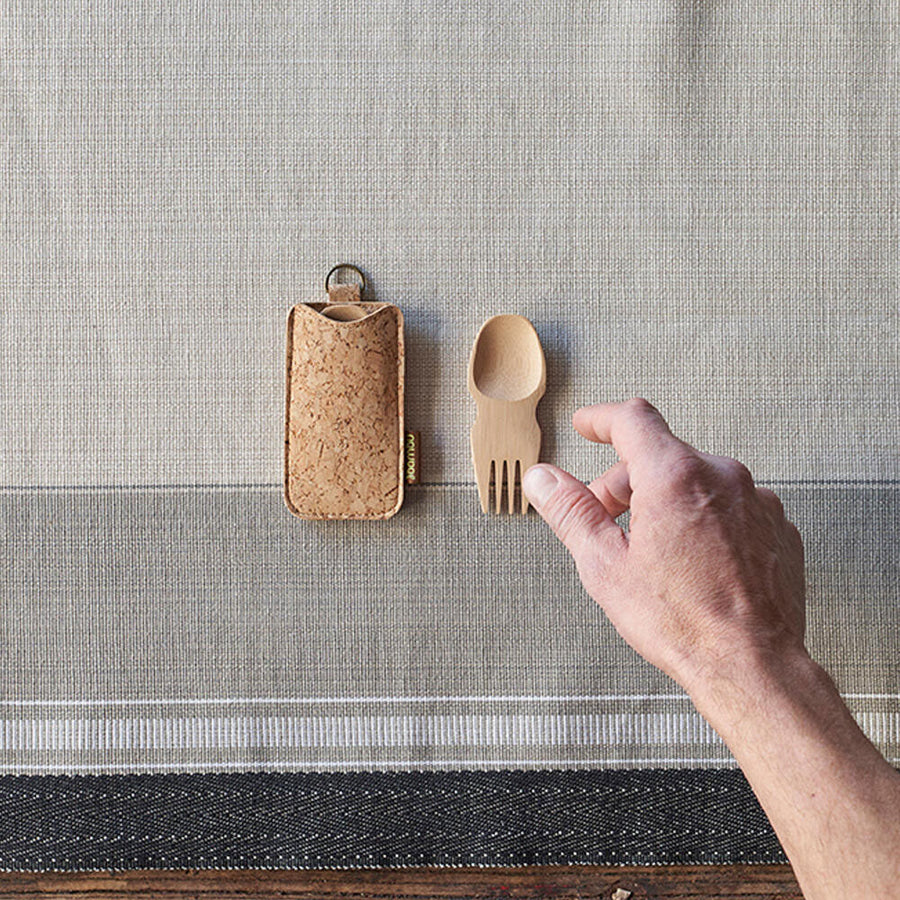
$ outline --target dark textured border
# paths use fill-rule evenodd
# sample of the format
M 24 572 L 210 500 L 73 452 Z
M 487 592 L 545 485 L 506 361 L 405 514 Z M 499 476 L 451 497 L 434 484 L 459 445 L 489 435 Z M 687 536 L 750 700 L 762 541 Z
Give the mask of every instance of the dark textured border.
M 511 866 L 585 864 L 611 865 L 782 863 L 786 857 L 742 773 L 736 770 L 462 771 L 453 772 L 271 773 L 0 777 L 0 869 L 33 871 L 162 868 L 343 868 L 415 866 Z

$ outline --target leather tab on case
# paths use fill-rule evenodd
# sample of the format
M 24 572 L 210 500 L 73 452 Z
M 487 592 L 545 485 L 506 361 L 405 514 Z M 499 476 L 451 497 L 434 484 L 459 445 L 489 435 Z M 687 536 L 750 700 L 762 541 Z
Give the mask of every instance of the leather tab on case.
M 355 302 L 352 318 L 332 318 L 327 315 L 333 303 L 301 304 L 292 308 L 288 320 L 286 425 L 285 429 L 285 501 L 292 514 L 309 519 L 374 519 L 391 517 L 402 505 L 405 465 L 403 320 L 399 308 L 388 303 Z M 360 289 L 354 285 L 342 285 L 329 290 L 330 301 L 337 292 L 341 303 L 346 303 L 343 287 Z
M 355 303 L 361 301 L 361 293 L 359 284 L 338 284 L 328 288 L 328 302 L 333 303 Z

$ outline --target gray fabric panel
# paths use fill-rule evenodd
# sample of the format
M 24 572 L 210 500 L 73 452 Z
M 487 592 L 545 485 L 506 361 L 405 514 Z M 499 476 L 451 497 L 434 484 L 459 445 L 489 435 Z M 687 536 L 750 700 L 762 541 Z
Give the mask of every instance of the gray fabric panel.
M 680 434 L 710 450 L 738 455 L 762 478 L 898 478 L 897 173 L 898 95 L 895 50 L 900 34 L 897 3 L 726 2 L 700 5 L 663 0 L 601 4 L 426 3 L 301 0 L 275 3 L 10 0 L 0 24 L 5 89 L 0 113 L 8 156 L 0 202 L 0 269 L 6 300 L 0 349 L 0 484 L 271 483 L 280 479 L 284 316 L 294 302 L 320 298 L 323 273 L 343 258 L 365 267 L 377 298 L 401 304 L 410 327 L 409 423 L 424 432 L 426 480 L 456 482 L 470 479 L 466 434 L 473 413 L 465 388 L 465 361 L 478 325 L 493 312 L 520 312 L 534 319 L 550 357 L 545 456 L 588 476 L 594 455 L 567 427 L 575 405 L 640 393 L 661 405 Z
M 900 477 L 897 208 L 900 7 L 894 3 L 629 2 L 612 4 L 425 3 L 294 0 L 279 3 L 11 0 L 0 17 L 5 176 L 0 194 L 0 286 L 5 298 L 0 344 L 0 478 L 2 519 L 2 767 L 404 766 L 565 764 L 730 764 L 672 685 L 627 649 L 580 589 L 570 561 L 537 519 L 483 519 L 473 497 L 467 436 L 474 410 L 464 387 L 468 351 L 479 324 L 492 313 L 519 312 L 534 320 L 548 357 L 543 456 L 588 479 L 614 460 L 611 451 L 579 440 L 568 425 L 576 405 L 642 394 L 660 405 L 677 433 L 706 450 L 737 456 L 781 491 L 806 536 L 810 563 L 810 642 L 886 754 L 898 756 L 897 482 Z M 423 488 L 391 522 L 304 524 L 290 520 L 280 501 L 285 313 L 293 303 L 320 298 L 323 273 L 343 259 L 366 269 L 376 298 L 399 303 L 407 321 L 407 424 L 423 432 Z M 527 696 L 595 699 L 503 701 Z
M 731 757 L 674 683 L 638 658 L 621 640 L 583 590 L 563 549 L 537 516 L 482 516 L 472 486 L 414 490 L 407 508 L 388 522 L 302 522 L 289 517 L 277 489 L 5 492 L 0 495 L 0 519 L 7 542 L 2 589 L 2 767 L 7 771 L 197 768 L 512 765 L 727 765 Z M 900 754 L 900 679 L 897 619 L 900 606 L 896 520 L 900 490 L 895 486 L 776 486 L 806 539 L 809 586 L 809 642 L 814 654 L 833 674 L 866 729 L 892 759 Z

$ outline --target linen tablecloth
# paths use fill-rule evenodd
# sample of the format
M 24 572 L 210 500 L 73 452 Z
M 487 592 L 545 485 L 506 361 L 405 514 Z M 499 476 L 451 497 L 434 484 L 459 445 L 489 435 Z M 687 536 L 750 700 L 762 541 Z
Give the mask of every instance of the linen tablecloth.
M 8 0 L 0 17 L 0 103 L 3 173 L 0 191 L 0 462 L 2 546 L 0 638 L 0 867 L 54 868 L 129 865 L 390 865 L 434 863 L 765 861 L 783 857 L 727 749 L 677 686 L 630 651 L 582 589 L 565 551 L 537 516 L 483 516 L 478 505 L 467 440 L 475 409 L 466 389 L 466 358 L 480 323 L 491 314 L 519 313 L 533 320 L 548 358 L 542 458 L 589 480 L 616 458 L 571 431 L 576 406 L 642 395 L 658 405 L 677 434 L 705 450 L 738 457 L 781 498 L 806 539 L 810 649 L 831 673 L 863 728 L 893 763 L 900 763 L 898 237 L 898 4 L 891 2 L 506 2 L 363 0 Z M 407 320 L 406 424 L 422 434 L 422 479 L 396 517 L 384 522 L 303 522 L 290 517 L 281 498 L 286 311 L 295 303 L 321 300 L 324 273 L 343 260 L 364 268 L 373 298 L 398 304 Z

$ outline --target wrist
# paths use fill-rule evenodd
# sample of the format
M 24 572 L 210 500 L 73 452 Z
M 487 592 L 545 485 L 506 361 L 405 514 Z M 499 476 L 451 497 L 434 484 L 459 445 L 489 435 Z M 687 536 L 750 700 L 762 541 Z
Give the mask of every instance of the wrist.
M 757 714 L 771 717 L 781 705 L 808 706 L 823 715 L 844 709 L 843 702 L 828 674 L 810 656 L 803 645 L 789 649 L 769 652 L 755 651 L 734 655 L 721 665 L 698 672 L 687 686 L 688 692 L 697 708 L 728 743 L 741 722 L 754 719 Z
M 862 858 L 875 867 L 872 884 L 895 886 L 900 875 L 896 865 L 900 834 L 897 810 L 900 806 L 900 777 L 861 731 L 827 673 L 800 647 L 781 654 L 752 654 L 730 661 L 726 669 L 717 665 L 715 677 L 697 678 L 690 694 L 697 707 L 728 745 L 774 828 L 804 890 L 811 897 L 813 886 L 822 883 L 823 873 L 834 871 L 845 890 L 817 893 L 816 897 L 844 895 L 852 883 L 843 884 L 842 872 L 849 878 Z M 870 895 L 885 896 L 883 889 Z
M 790 772 L 795 781 L 803 771 L 812 777 L 818 772 L 828 777 L 839 771 L 846 782 L 870 783 L 879 774 L 889 776 L 896 789 L 896 774 L 859 727 L 827 672 L 813 660 L 802 647 L 785 654 L 746 657 L 715 679 L 709 679 L 691 696 L 697 708 L 723 739 L 756 789 L 760 779 L 773 785 Z

